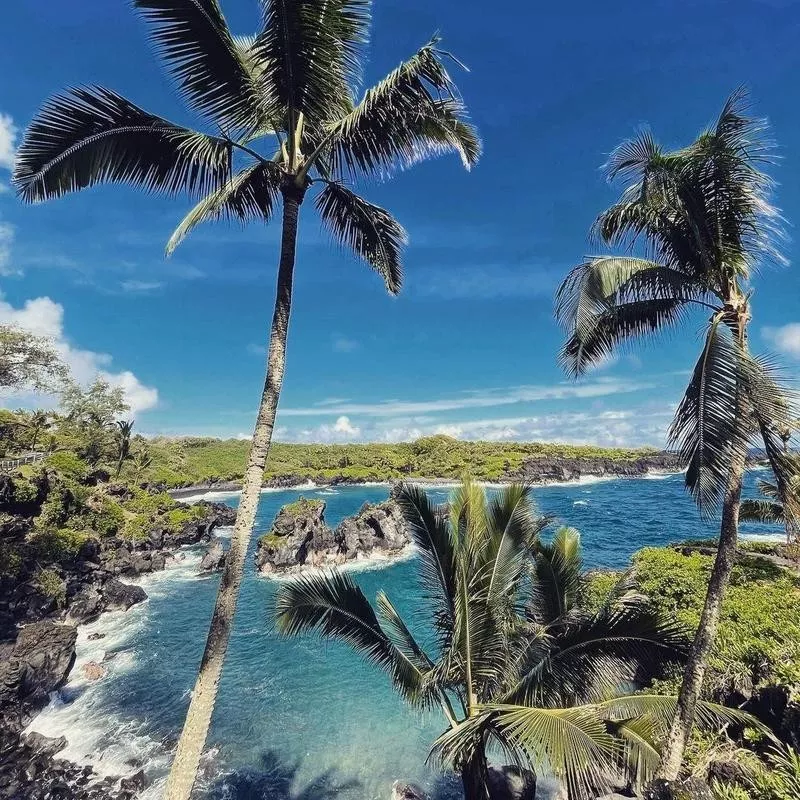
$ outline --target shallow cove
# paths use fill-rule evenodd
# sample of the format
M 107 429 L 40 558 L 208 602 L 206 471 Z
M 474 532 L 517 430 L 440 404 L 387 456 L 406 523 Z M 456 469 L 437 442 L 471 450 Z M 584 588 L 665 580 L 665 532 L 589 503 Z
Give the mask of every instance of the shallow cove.
M 420 714 L 407 708 L 393 693 L 387 679 L 342 646 L 312 639 L 288 640 L 272 632 L 267 614 L 276 583 L 256 575 L 250 557 L 204 765 L 205 797 L 224 800 L 388 800 L 394 779 L 414 780 L 430 788 L 437 784 L 437 775 L 423 765 L 429 744 L 443 727 L 436 713 Z M 120 775 L 143 768 L 153 783 L 144 796 L 158 798 L 168 761 L 168 753 L 180 729 L 204 642 L 218 579 L 196 576 L 200 550 L 187 549 L 183 562 L 141 581 L 151 599 L 126 613 L 116 612 L 79 629 L 78 662 L 69 685 L 34 722 L 32 728 L 51 735 L 65 735 L 70 743 L 64 756 L 91 763 L 101 772 Z M 713 525 L 703 523 L 683 489 L 683 477 L 672 475 L 554 485 L 533 489 L 541 510 L 582 531 L 586 567 L 625 567 L 634 550 L 691 537 L 714 535 Z M 270 491 L 262 493 L 254 538 L 267 529 L 280 507 L 302 495 L 327 501 L 326 519 L 332 526 L 365 503 L 385 500 L 388 490 L 383 485 Z M 402 613 L 411 616 L 418 593 L 413 559 L 363 568 L 353 574 L 370 598 L 384 588 Z M 81 676 L 80 665 L 89 660 L 100 661 L 109 652 L 107 677 L 90 685 Z M 750 534 L 776 533 L 775 527 L 747 526 Z M 446 499 L 447 489 L 431 490 L 438 500 Z M 231 494 L 222 499 L 235 507 L 238 498 Z M 103 639 L 88 641 L 92 633 L 106 633 Z M 755 478 L 751 473 L 747 485 L 751 493 Z M 441 784 L 437 800 L 447 795 Z

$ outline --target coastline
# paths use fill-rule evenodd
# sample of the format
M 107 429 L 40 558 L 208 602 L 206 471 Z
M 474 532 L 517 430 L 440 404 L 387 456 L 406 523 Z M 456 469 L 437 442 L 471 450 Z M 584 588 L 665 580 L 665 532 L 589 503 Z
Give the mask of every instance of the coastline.
M 376 486 L 389 488 L 402 481 L 425 487 L 440 488 L 449 488 L 459 485 L 458 478 L 424 477 L 397 478 L 382 480 L 373 480 L 338 477 L 325 481 L 319 481 L 291 476 L 285 476 L 266 481 L 261 488 L 261 493 L 307 488 L 311 490 L 332 489 L 343 487 Z M 510 484 L 522 482 L 532 487 L 580 485 L 582 483 L 592 483 L 605 480 L 663 478 L 682 473 L 681 469 L 652 469 L 645 472 L 633 474 L 625 473 L 607 473 L 603 474 L 587 473 L 564 479 L 525 480 L 518 477 L 505 477 L 495 480 L 475 480 L 476 484 L 488 488 L 505 486 Z M 166 490 L 170 497 L 181 502 L 188 502 L 213 499 L 217 496 L 234 496 L 241 492 L 241 481 L 226 481 L 214 483 L 203 482 Z

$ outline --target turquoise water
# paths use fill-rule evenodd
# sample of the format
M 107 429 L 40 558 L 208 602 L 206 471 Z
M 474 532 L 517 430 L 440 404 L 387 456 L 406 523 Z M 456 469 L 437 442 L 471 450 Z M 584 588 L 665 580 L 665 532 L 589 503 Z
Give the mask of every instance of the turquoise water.
M 364 664 L 345 647 L 312 639 L 291 640 L 280 637 L 270 627 L 268 609 L 276 584 L 256 575 L 250 558 L 209 741 L 211 750 L 204 763 L 204 795 L 219 800 L 267 798 L 278 800 L 388 800 L 394 779 L 414 780 L 436 790 L 437 798 L 448 797 L 449 786 L 424 764 L 428 745 L 443 727 L 438 715 L 411 711 L 393 693 L 385 676 Z M 114 613 L 80 630 L 78 664 L 74 679 L 32 726 L 40 731 L 67 735 L 70 743 L 66 756 L 90 761 L 100 770 L 117 775 L 143 766 L 152 782 L 149 796 L 158 798 L 170 748 L 179 732 L 202 651 L 218 579 L 196 577 L 198 551 L 189 549 L 180 565 L 142 581 L 151 599 L 126 614 Z M 682 475 L 535 488 L 533 493 L 542 511 L 581 530 L 586 567 L 624 567 L 635 549 L 713 533 L 713 525 L 703 523 L 683 490 Z M 280 507 L 302 495 L 325 499 L 327 520 L 332 526 L 366 502 L 386 499 L 387 487 L 371 486 L 264 492 L 257 517 L 257 533 L 266 530 Z M 415 609 L 416 583 L 413 559 L 387 567 L 353 573 L 370 598 L 382 587 L 405 616 Z M 102 659 L 105 653 L 115 654 L 104 679 L 91 685 L 80 678 L 80 663 Z M 761 526 L 744 529 L 755 536 L 777 531 Z M 88 635 L 99 632 L 105 637 L 89 642 Z M 445 500 L 447 490 L 435 491 L 436 499 Z M 223 499 L 235 507 L 235 495 Z

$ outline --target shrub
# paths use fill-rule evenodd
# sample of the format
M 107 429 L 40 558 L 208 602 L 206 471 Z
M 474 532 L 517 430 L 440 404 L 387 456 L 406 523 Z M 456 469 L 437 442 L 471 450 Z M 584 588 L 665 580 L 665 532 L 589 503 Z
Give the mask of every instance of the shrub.
M 117 534 L 125 526 L 125 514 L 121 506 L 117 503 L 109 498 L 103 498 L 100 502 L 99 508 L 95 507 L 84 514 L 84 521 L 87 527 L 95 531 L 102 536 L 107 536 Z
M 75 557 L 83 544 L 89 537 L 89 533 L 68 528 L 61 528 L 56 530 L 39 530 L 30 535 L 27 541 L 35 557 L 39 560 L 57 562 L 68 560 Z
M 55 599 L 58 606 L 62 608 L 66 599 L 66 586 L 64 582 L 56 571 L 51 569 L 41 569 L 36 576 L 35 583 L 40 592 L 46 596 Z
M 205 512 L 202 506 L 191 506 L 187 508 L 176 508 L 168 512 L 165 516 L 167 529 L 173 533 L 179 531 L 188 523 L 201 519 L 205 516 Z
M 147 515 L 138 515 L 128 518 L 125 522 L 123 530 L 123 536 L 130 541 L 135 543 L 147 539 L 153 526 L 152 522 Z
M 23 505 L 34 503 L 38 499 L 39 493 L 39 487 L 31 481 L 21 477 L 16 477 L 13 479 L 14 489 L 13 499 L 16 504 Z
M 88 465 L 73 452 L 64 450 L 53 453 L 46 459 L 45 464 L 52 469 L 75 480 L 80 481 L 84 480 L 88 472 Z
M 705 687 L 706 694 L 717 696 L 732 689 L 745 691 L 771 684 L 780 684 L 792 687 L 800 687 L 800 579 L 762 558 L 754 557 L 739 560 L 733 570 L 731 583 L 724 600 L 718 635 L 711 656 Z M 658 610 L 695 630 L 698 625 L 714 557 L 697 553 L 686 555 L 671 549 L 646 548 L 635 555 L 633 559 L 639 586 Z
M 163 492 L 153 494 L 143 490 L 135 490 L 134 496 L 124 502 L 124 508 L 132 512 L 139 514 L 145 514 L 153 516 L 174 506 L 175 502 L 167 493 Z
M 19 548 L 10 542 L 4 542 L 0 541 L 0 575 L 3 575 L 15 578 L 19 575 L 23 562 L 23 558 Z

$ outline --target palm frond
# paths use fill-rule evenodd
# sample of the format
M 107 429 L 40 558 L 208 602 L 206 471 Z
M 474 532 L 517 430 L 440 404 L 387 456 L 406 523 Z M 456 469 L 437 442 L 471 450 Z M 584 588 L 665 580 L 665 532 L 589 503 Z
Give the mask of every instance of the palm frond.
M 384 280 L 388 291 L 393 294 L 399 293 L 402 283 L 402 267 L 401 260 L 402 248 L 407 242 L 406 232 L 388 211 L 363 199 L 340 184 L 329 182 L 323 191 L 318 194 L 315 202 L 324 223 L 335 239 L 367 262 Z
M 453 763 L 464 749 L 483 732 L 488 733 L 512 759 L 514 763 L 528 765 L 537 774 L 552 774 L 566 783 L 572 796 L 581 796 L 584 791 L 606 788 L 608 781 L 608 766 L 620 753 L 621 747 L 594 709 L 589 707 L 543 709 L 523 706 L 493 704 L 485 707 L 480 713 L 439 737 L 432 748 L 431 757 L 443 763 Z
M 263 23 L 254 48 L 258 58 L 269 65 L 270 86 L 280 107 L 286 110 L 288 129 L 291 134 L 302 119 L 317 128 L 352 109 L 352 87 L 359 80 L 361 53 L 367 40 L 370 17 L 370 0 L 269 0 L 263 3 L 264 13 Z
M 253 69 L 229 29 L 217 0 L 132 0 L 135 5 L 151 28 L 151 36 L 186 100 L 199 112 L 207 115 L 225 128 L 252 128 L 258 125 L 264 110 L 263 93 L 259 91 Z
M 732 454 L 745 447 L 752 432 L 752 425 L 745 411 L 744 401 L 745 373 L 742 351 L 729 328 L 717 317 L 710 323 L 704 347 L 684 396 L 679 405 L 669 432 L 669 444 L 676 448 L 682 461 L 687 465 L 686 485 L 704 515 L 711 515 L 716 511 L 727 486 Z
M 328 133 L 327 142 L 334 171 L 338 176 L 347 172 L 353 176 L 390 174 L 398 168 L 408 167 L 426 158 L 450 152 L 458 153 L 467 168 L 475 163 L 480 155 L 480 144 L 476 131 L 467 121 L 465 111 L 433 40 L 420 49 L 414 56 L 400 65 L 378 84 L 367 91 L 363 99 L 354 109 L 332 125 Z
M 21 197 L 28 202 L 42 201 L 105 182 L 133 184 L 151 192 L 174 194 L 180 192 L 203 195 L 215 190 L 225 182 L 230 174 L 231 148 L 227 140 L 194 132 L 148 113 L 116 93 L 104 88 L 77 88 L 48 101 L 27 130 L 16 160 L 14 182 Z
M 457 572 L 455 547 L 445 515 L 430 500 L 424 490 L 410 483 L 402 483 L 397 491 L 396 500 L 406 523 L 412 540 L 418 551 L 422 593 L 432 610 L 435 623 L 444 638 L 448 638 L 454 624 Z
M 561 527 L 556 532 L 551 544 L 538 543 L 535 554 L 532 599 L 529 615 L 540 624 L 549 624 L 565 616 L 574 608 L 580 587 L 582 564 L 580 542 L 580 534 L 575 528 Z
M 645 685 L 661 674 L 666 664 L 681 662 L 687 653 L 690 639 L 685 628 L 675 621 L 662 617 L 641 603 L 629 604 L 611 604 L 604 606 L 594 615 L 572 615 L 550 626 L 548 647 L 543 651 L 539 648 L 533 649 L 517 683 L 504 697 L 504 701 L 548 706 L 594 702 L 618 691 L 620 686 L 626 683 Z
M 742 501 L 740 508 L 740 521 L 770 524 L 783 524 L 785 521 L 784 508 L 781 503 L 769 501 L 769 500 L 747 499 Z
M 279 587 L 275 602 L 275 618 L 278 631 L 289 636 L 315 632 L 328 639 L 335 639 L 346 642 L 369 661 L 389 673 L 396 688 L 410 701 L 417 702 L 423 700 L 424 673 L 422 662 L 405 648 L 399 649 L 381 626 L 370 604 L 359 587 L 344 572 L 333 571 L 299 576 Z
M 205 197 L 189 212 L 172 235 L 166 246 L 166 251 L 169 256 L 191 231 L 199 224 L 224 218 L 236 218 L 244 223 L 257 218 L 268 222 L 272 217 L 280 188 L 282 173 L 278 166 L 270 162 L 260 162 L 242 170 L 222 186 Z

